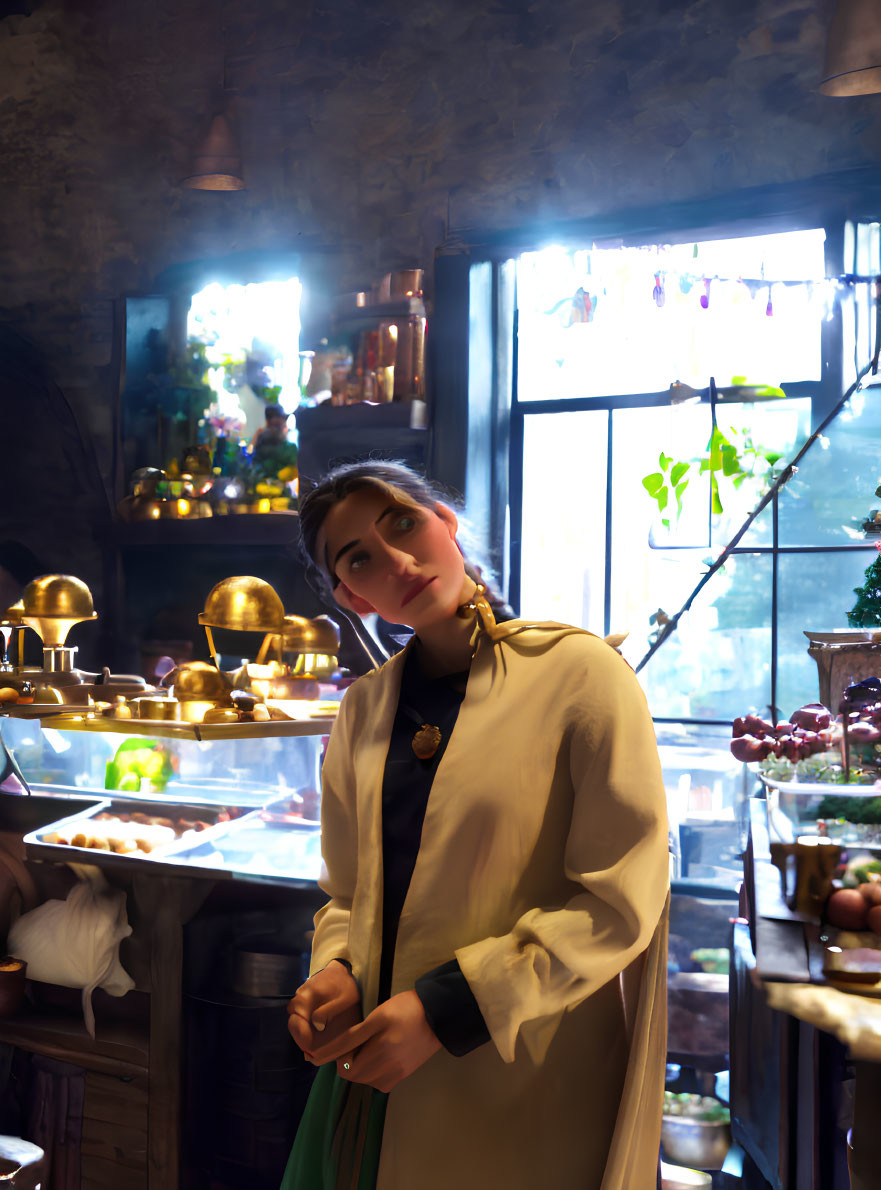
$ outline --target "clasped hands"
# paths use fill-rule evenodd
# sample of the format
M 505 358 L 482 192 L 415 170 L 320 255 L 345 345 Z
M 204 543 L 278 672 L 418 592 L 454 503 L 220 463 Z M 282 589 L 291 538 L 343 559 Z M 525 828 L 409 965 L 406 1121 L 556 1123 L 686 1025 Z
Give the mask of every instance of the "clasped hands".
M 401 992 L 381 1004 L 363 1020 L 357 983 L 344 964 L 334 960 L 303 984 L 287 1005 L 289 1033 L 308 1061 L 318 1066 L 334 1061 L 342 1078 L 388 1092 L 415 1071 L 440 1048 L 440 1043 L 428 1024 L 421 1002 L 415 991 Z

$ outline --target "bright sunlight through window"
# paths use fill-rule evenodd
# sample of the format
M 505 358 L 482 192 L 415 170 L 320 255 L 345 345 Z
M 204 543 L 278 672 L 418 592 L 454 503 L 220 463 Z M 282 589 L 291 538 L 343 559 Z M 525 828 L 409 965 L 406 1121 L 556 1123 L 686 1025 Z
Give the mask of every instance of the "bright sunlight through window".
M 228 286 L 212 283 L 193 296 L 188 318 L 187 329 L 189 343 L 203 345 L 208 369 L 206 380 L 215 395 L 213 416 L 220 420 L 231 436 L 249 437 L 264 424 L 266 402 L 280 405 L 290 414 L 299 402 L 299 349 L 301 284 L 296 277 L 288 280 Z

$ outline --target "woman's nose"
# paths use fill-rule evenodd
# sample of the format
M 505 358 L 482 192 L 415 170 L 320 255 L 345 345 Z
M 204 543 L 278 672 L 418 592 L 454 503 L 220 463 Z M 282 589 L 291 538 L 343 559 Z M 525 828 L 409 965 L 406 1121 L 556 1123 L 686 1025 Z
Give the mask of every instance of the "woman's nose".
M 384 548 L 390 570 L 396 576 L 402 576 L 415 571 L 416 567 L 414 557 L 406 551 L 400 550 L 385 542 Z

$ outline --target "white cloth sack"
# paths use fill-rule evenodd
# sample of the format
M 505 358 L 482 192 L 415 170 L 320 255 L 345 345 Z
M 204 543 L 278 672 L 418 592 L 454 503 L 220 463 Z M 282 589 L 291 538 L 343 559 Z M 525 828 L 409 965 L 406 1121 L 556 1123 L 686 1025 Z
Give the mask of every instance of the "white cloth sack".
M 82 868 L 76 873 L 80 878 L 64 901 L 53 899 L 22 915 L 11 928 L 8 938 L 9 954 L 28 962 L 27 977 L 36 981 L 83 989 L 82 1001 L 85 1024 L 90 1037 L 95 1038 L 95 1025 L 91 997 L 94 987 L 102 987 L 113 996 L 121 996 L 134 987 L 134 981 L 123 968 L 119 959 L 119 941 L 133 933 L 127 919 L 125 892 L 111 889 L 98 869 L 92 868 L 84 872 Z

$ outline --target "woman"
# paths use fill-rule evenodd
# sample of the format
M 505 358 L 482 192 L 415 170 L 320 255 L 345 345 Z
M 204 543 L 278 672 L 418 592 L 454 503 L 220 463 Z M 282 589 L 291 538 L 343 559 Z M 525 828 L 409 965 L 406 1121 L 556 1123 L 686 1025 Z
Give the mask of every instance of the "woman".
M 655 1185 L 665 1058 L 665 958 L 668 867 L 665 800 L 651 720 L 635 675 L 613 648 L 580 628 L 515 620 L 499 625 L 456 544 L 457 518 L 408 468 L 368 462 L 337 470 L 307 496 L 301 507 L 302 542 L 312 565 L 343 608 L 411 625 L 415 636 L 403 651 L 345 693 L 323 768 L 322 836 L 329 901 L 317 914 L 310 978 L 288 1005 L 290 1033 L 309 1059 L 321 1066 L 289 1163 L 283 1190 L 350 1186 L 397 1190 L 570 1187 L 574 1190 L 647 1190 Z

